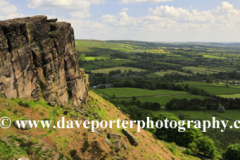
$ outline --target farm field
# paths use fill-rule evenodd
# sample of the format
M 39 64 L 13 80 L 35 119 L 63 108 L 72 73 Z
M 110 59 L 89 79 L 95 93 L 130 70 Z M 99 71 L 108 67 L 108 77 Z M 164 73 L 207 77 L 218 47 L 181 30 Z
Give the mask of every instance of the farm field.
M 153 73 L 159 76 L 164 76 L 166 74 L 173 74 L 177 73 L 181 75 L 187 75 L 191 76 L 192 74 L 187 73 L 174 70 L 166 70 L 168 71 L 158 72 Z
M 240 94 L 232 94 L 230 95 L 218 95 L 221 97 L 227 98 L 231 98 L 235 99 L 236 98 L 240 98 Z
M 198 82 L 190 81 L 186 81 L 184 82 L 180 82 L 175 84 L 182 85 L 189 84 L 191 86 L 213 86 L 226 87 L 225 83 L 221 82 L 217 83 L 212 83 Z
M 194 74 L 200 73 L 198 74 L 207 74 L 207 75 L 216 73 L 221 72 L 220 70 L 210 69 L 198 67 L 183 67 L 183 69 L 187 70 L 191 70 Z
M 164 90 L 150 90 L 135 88 L 110 88 L 106 89 L 96 89 L 110 96 L 111 97 L 114 93 L 116 97 L 130 97 L 132 98 L 134 96 L 138 97 L 139 96 L 146 96 L 163 95 L 189 95 L 189 93 L 187 92 L 182 91 Z
M 175 98 L 176 99 L 182 99 L 187 98 L 185 99 L 189 100 L 197 98 L 203 100 L 201 99 L 205 99 L 206 98 L 202 96 L 188 95 L 164 95 L 162 96 L 145 97 L 141 97 L 137 99 L 140 100 L 142 102 L 154 102 L 159 103 L 163 106 L 164 106 L 170 101 Z
M 126 69 L 128 71 L 129 70 L 141 72 L 141 71 L 145 71 L 147 70 L 143 69 L 132 67 L 116 67 L 112 68 L 108 68 L 93 70 L 90 71 L 93 73 L 104 73 L 108 74 L 110 71 L 117 70 L 121 70 L 122 74 Z
M 225 57 L 221 57 L 210 55 L 203 55 L 204 58 L 215 59 L 228 59 Z
M 80 52 L 95 52 L 101 50 L 102 50 L 106 51 L 111 52 L 111 50 L 117 50 L 125 52 L 131 52 L 136 51 L 134 50 L 138 48 L 138 46 L 128 44 L 118 43 L 113 43 L 104 41 L 96 40 L 75 40 L 75 42 L 76 50 Z
M 111 59 L 113 60 L 98 61 L 94 62 L 94 64 L 98 65 L 102 66 L 100 65 L 107 67 L 116 67 L 120 65 L 124 65 L 122 64 L 133 62 L 132 60 L 124 59 Z
M 187 60 L 194 61 L 195 59 L 187 57 L 180 55 L 168 55 L 164 58 L 162 59 L 165 60 Z
M 80 68 L 84 68 L 86 71 L 91 70 L 99 69 L 103 67 L 98 66 L 93 64 L 86 63 L 81 66 L 80 67 Z
M 224 66 L 221 66 L 217 67 L 211 69 L 223 71 L 232 72 L 232 71 L 237 70 L 237 68 Z
M 105 60 L 110 59 L 110 55 L 104 55 L 100 56 L 93 56 L 85 57 L 85 60 L 88 61 L 92 61 L 96 59 L 100 60 L 101 59 Z
M 176 99 L 182 99 L 187 98 L 185 99 L 189 100 L 197 98 L 203 100 L 201 99 L 205 99 L 206 98 L 202 96 L 186 95 L 161 95 L 163 96 L 159 96 L 143 97 L 137 97 L 137 101 L 138 100 L 143 103 L 146 102 L 150 102 L 155 103 L 153 102 L 159 103 L 162 107 L 162 109 L 166 109 L 165 108 L 164 106 L 170 101 L 175 98 Z M 127 98 L 115 99 L 120 101 L 123 100 L 127 101 L 129 100 L 130 102 L 131 98 L 132 97 Z
M 240 93 L 240 90 L 236 88 L 225 87 L 215 86 L 196 86 L 198 85 L 194 86 L 194 87 L 205 90 L 206 92 L 211 93 L 215 95 L 219 95 L 228 94 Z

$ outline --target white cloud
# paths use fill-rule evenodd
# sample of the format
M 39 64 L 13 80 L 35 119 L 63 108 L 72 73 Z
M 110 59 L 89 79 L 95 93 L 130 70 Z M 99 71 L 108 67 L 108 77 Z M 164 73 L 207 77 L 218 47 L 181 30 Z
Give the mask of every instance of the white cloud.
M 57 15 L 57 13 L 62 14 L 63 12 L 65 13 L 69 13 L 72 18 L 85 18 L 90 16 L 91 14 L 89 13 L 90 7 L 92 4 L 96 4 L 105 3 L 105 0 L 32 0 L 28 5 L 29 8 L 45 9 L 47 10 L 54 11 Z
M 137 19 L 129 16 L 126 12 L 122 11 L 120 12 L 119 13 L 119 14 L 115 16 L 113 15 L 103 15 L 101 18 L 103 22 L 108 22 L 106 23 L 113 24 L 115 26 L 123 27 L 130 26 L 134 25 L 134 22 L 135 24 Z
M 132 17 L 126 13 L 127 9 L 123 9 L 118 15 L 104 15 L 101 17 L 102 23 L 107 25 L 109 30 L 121 31 L 123 35 L 119 35 L 120 37 L 124 35 L 127 37 L 126 39 L 154 40 L 171 41 L 182 41 L 186 40 L 195 41 L 220 41 L 218 40 L 227 41 L 234 41 L 238 39 L 240 42 L 240 32 L 239 28 L 240 24 L 240 10 L 235 9 L 233 5 L 232 5 L 227 2 L 222 2 L 222 3 L 215 8 L 215 9 L 203 11 L 199 11 L 192 9 L 177 8 L 170 6 L 164 5 L 158 6 L 155 8 L 149 8 L 149 14 L 141 17 Z
M 4 0 L 0 0 L 0 11 L 1 9 L 0 15 L 0 19 L 3 20 L 18 17 L 16 16 L 21 16 L 19 13 L 18 15 L 17 8 L 16 6 L 11 4 Z
M 121 0 L 119 3 L 122 4 L 137 3 L 154 3 L 165 2 L 169 2 L 170 1 L 170 2 L 174 0 Z
M 124 8 L 120 11 L 125 12 L 126 12 L 130 9 L 128 8 Z

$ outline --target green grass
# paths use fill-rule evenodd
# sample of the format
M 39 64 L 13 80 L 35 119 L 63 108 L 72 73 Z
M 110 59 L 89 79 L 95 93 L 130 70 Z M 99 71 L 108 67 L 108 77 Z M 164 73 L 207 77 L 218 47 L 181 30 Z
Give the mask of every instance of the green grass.
M 223 71 L 231 72 L 235 70 L 238 70 L 238 68 L 231 67 L 223 66 L 218 66 L 220 67 L 216 67 L 212 69 Z
M 228 59 L 225 57 L 221 57 L 209 55 L 203 55 L 204 58 L 217 59 Z
M 187 73 L 174 70 L 166 70 L 168 71 L 157 72 L 153 73 L 159 76 L 164 76 L 166 74 L 173 74 L 177 73 L 181 75 L 187 75 L 191 76 L 192 74 Z
M 82 52 L 94 52 L 98 51 L 95 49 L 100 49 L 105 50 L 109 53 L 111 53 L 111 50 L 117 50 L 125 52 L 134 52 L 137 47 L 138 49 L 138 46 L 128 44 L 118 43 L 114 43 L 108 42 L 97 40 L 75 40 L 75 42 L 76 50 Z
M 126 97 L 141 96 L 145 96 L 162 95 L 186 95 L 190 94 L 184 91 L 180 91 L 166 90 L 150 90 L 135 88 L 109 88 L 107 89 L 99 89 L 99 91 L 104 93 L 110 96 L 112 96 L 114 93 L 116 97 Z
M 120 66 L 127 63 L 133 62 L 135 62 L 127 59 L 111 59 L 113 60 L 98 61 L 93 63 L 100 66 L 109 67 L 115 67 Z
M 198 74 L 209 74 L 207 75 L 212 74 L 217 73 L 222 71 L 218 70 L 212 69 L 197 67 L 183 67 L 183 69 L 187 70 L 191 70 L 194 74 L 200 73 Z
M 176 99 L 182 99 L 187 98 L 185 99 L 189 100 L 197 98 L 200 99 L 204 99 L 206 98 L 202 96 L 186 95 L 166 95 L 162 96 L 148 97 L 141 97 L 137 99 L 140 100 L 142 102 L 154 102 L 159 103 L 164 106 L 170 101 L 175 98 Z
M 229 98 L 235 98 L 233 99 L 237 98 L 240 98 L 240 94 L 233 94 L 231 95 L 219 95 L 220 97 Z
M 197 98 L 200 99 L 204 99 L 206 98 L 202 96 L 186 95 L 164 95 L 162 96 L 145 97 L 137 97 L 137 101 L 138 100 L 143 103 L 146 102 L 150 102 L 155 103 L 153 102 L 159 103 L 162 107 L 162 109 L 166 108 L 162 106 L 164 106 L 173 99 L 175 98 L 176 99 L 182 99 L 187 98 L 185 99 L 189 100 Z M 132 99 L 130 98 L 123 98 L 119 99 L 114 99 L 117 100 L 121 101 L 122 100 L 129 101 Z
M 130 67 L 115 67 L 113 68 L 108 68 L 93 70 L 90 71 L 93 73 L 104 73 L 108 74 L 110 71 L 119 70 L 120 69 L 123 74 L 126 69 L 128 71 L 129 70 L 141 72 L 139 71 L 145 71 L 147 70 L 138 68 Z
M 180 55 L 169 55 L 161 59 L 166 60 L 188 60 L 195 61 L 195 59 L 187 57 Z
M 201 82 L 189 81 L 185 81 L 187 82 L 183 82 L 175 83 L 179 85 L 184 84 L 182 85 L 189 84 L 191 86 L 214 86 L 225 87 L 225 83 L 221 82 L 219 84 L 215 83 L 209 83 Z
M 86 71 L 90 70 L 99 69 L 102 67 L 92 64 L 86 63 L 81 66 L 80 67 L 80 68 L 84 68 Z
M 205 90 L 206 92 L 211 93 L 215 95 L 222 95 L 229 94 L 240 93 L 240 90 L 236 88 L 225 87 L 215 86 L 194 86 L 194 87 Z
M 105 60 L 110 59 L 110 55 L 103 55 L 101 56 L 96 56 L 92 57 L 94 56 L 85 57 L 85 60 L 88 61 L 94 61 L 96 59 L 101 60 L 99 59 L 104 59 Z

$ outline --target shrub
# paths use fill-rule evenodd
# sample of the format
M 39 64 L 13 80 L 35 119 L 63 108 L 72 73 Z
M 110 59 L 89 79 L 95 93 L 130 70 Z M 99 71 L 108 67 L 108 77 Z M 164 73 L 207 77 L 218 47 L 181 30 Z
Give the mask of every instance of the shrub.
M 30 108 L 30 107 L 29 103 L 26 103 L 22 101 L 21 101 L 17 103 L 19 104 L 17 105 L 25 107 Z
M 240 158 L 240 144 L 238 143 L 236 144 L 232 145 L 234 144 L 232 144 L 228 146 L 226 151 L 227 152 L 223 153 L 223 159 L 226 160 L 239 160 Z
M 188 154 L 197 155 L 197 154 L 199 150 L 196 144 L 196 143 L 193 142 L 188 145 L 188 149 L 187 150 Z
M 177 151 L 178 147 L 177 146 L 173 141 L 170 146 L 166 147 L 175 155 L 177 155 Z
M 212 139 L 211 139 L 207 136 L 203 136 L 205 137 L 201 137 L 195 140 L 195 142 L 199 150 L 199 151 L 204 153 L 204 155 L 211 157 L 209 158 L 214 158 L 216 155 L 216 148 Z
M 85 141 L 81 149 L 84 154 L 88 149 L 90 146 L 89 142 L 87 141 Z
M 218 109 L 218 112 L 221 113 L 225 113 L 225 109 L 224 106 L 220 106 Z

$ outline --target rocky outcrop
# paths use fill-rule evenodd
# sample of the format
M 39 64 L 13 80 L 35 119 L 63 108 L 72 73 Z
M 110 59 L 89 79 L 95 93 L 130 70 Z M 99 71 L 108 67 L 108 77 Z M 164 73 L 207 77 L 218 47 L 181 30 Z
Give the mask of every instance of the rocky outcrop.
M 126 130 L 124 129 L 122 129 L 123 134 L 126 136 L 127 136 L 127 137 L 132 145 L 133 145 L 137 146 L 138 144 L 138 140 L 131 134 Z
M 113 133 L 108 133 L 107 135 L 108 139 L 110 139 L 121 140 L 121 135 Z
M 42 97 L 49 102 L 55 102 L 59 105 L 64 107 L 68 105 L 68 101 L 74 106 L 78 106 L 83 102 L 87 103 L 88 95 L 88 75 L 84 73 L 84 69 L 79 69 L 77 52 L 75 50 L 74 32 L 70 23 L 62 22 L 56 22 L 58 19 L 50 19 L 48 20 L 46 16 L 36 16 L 32 17 L 21 18 L 3 21 L 0 21 L 0 92 L 5 94 L 8 98 L 17 97 L 29 100 L 38 100 Z

